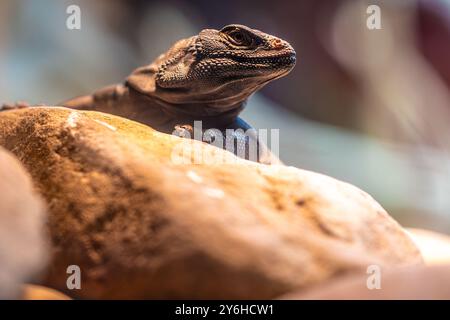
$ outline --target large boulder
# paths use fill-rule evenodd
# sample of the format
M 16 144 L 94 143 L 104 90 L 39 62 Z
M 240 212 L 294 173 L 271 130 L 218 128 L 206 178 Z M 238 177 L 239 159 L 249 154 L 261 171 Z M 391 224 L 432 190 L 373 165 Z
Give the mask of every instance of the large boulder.
M 31 178 L 18 160 L 8 152 L 0 147 L 0 299 L 11 299 L 20 297 L 22 284 L 33 279 L 44 267 L 46 260 L 46 249 L 44 226 L 45 216 L 44 203 L 33 189 Z
M 371 279 L 367 279 L 373 275 L 353 275 L 336 279 L 308 290 L 303 290 L 299 292 L 293 292 L 278 298 L 282 300 L 391 300 L 450 300 L 450 265 L 438 265 L 430 267 L 420 266 L 393 269 L 384 271 L 379 274 L 380 278 L 378 287 L 373 287 Z
M 28 284 L 24 286 L 22 291 L 21 300 L 69 300 L 71 299 L 67 296 L 53 289 L 41 286 Z
M 410 234 L 414 242 L 417 246 L 420 251 L 426 265 L 440 265 L 445 264 L 450 265 L 450 236 L 429 230 L 411 228 L 407 230 Z
M 48 223 L 53 245 L 52 263 L 45 284 L 64 291 L 72 296 L 86 298 L 190 298 L 269 299 L 297 288 L 304 288 L 319 283 L 336 275 L 367 268 L 370 264 L 392 267 L 421 263 L 421 256 L 405 231 L 366 193 L 350 185 L 319 174 L 284 166 L 267 166 L 239 159 L 230 153 L 206 144 L 160 133 L 146 126 L 124 119 L 100 113 L 74 111 L 63 108 L 40 107 L 0 113 L 0 144 L 14 152 L 30 171 L 41 193 L 47 200 L 50 211 Z M 66 285 L 68 265 L 78 265 L 81 270 L 81 290 L 68 291 Z M 200 153 L 207 164 L 195 164 Z M 231 163 L 214 163 L 222 157 Z

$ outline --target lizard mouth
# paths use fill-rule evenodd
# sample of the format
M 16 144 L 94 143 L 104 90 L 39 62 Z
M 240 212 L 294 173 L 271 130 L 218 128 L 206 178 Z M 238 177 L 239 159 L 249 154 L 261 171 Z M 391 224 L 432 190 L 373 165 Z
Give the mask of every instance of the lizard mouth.
M 230 56 L 229 58 L 238 63 L 246 66 L 250 66 L 259 68 L 268 69 L 274 68 L 276 69 L 280 68 L 285 69 L 291 69 L 296 63 L 296 53 L 291 51 L 286 53 L 274 55 L 259 56 L 251 57 L 235 55 Z
M 296 54 L 294 50 L 287 50 L 284 52 L 275 54 L 250 56 L 246 54 L 242 54 L 241 52 L 237 52 L 217 53 L 209 56 L 208 59 L 229 59 L 240 64 L 243 64 L 247 66 L 256 66 L 260 67 L 269 66 L 285 66 L 287 67 L 294 66 L 296 62 Z
M 296 60 L 296 56 L 295 53 L 289 53 L 291 54 L 287 54 L 272 56 L 260 57 L 245 59 L 242 61 L 246 62 L 250 62 L 258 64 L 267 64 L 271 65 L 275 64 L 284 65 L 288 65 L 295 64 Z

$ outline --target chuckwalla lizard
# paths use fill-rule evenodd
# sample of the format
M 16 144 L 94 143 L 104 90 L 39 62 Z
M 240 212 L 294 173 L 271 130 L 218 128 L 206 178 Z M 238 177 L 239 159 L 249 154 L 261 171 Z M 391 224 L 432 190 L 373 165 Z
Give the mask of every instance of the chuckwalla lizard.
M 78 97 L 61 103 L 62 106 L 80 110 L 95 110 L 128 118 L 146 124 L 159 131 L 166 133 L 177 133 L 184 136 L 188 132 L 193 138 L 192 129 L 195 121 L 202 121 L 202 131 L 214 128 L 219 130 L 224 147 L 226 139 L 233 139 L 234 152 L 244 158 L 249 158 L 249 143 L 257 141 L 258 149 L 257 159 L 249 159 L 265 163 L 275 163 L 279 161 L 263 143 L 258 142 L 255 134 L 244 134 L 251 127 L 238 116 L 243 109 L 248 97 L 269 82 L 284 76 L 292 70 L 296 61 L 296 53 L 289 43 L 276 37 L 242 25 L 233 24 L 226 26 L 220 30 L 210 29 L 202 30 L 198 35 L 178 41 L 165 53 L 161 55 L 151 64 L 134 70 L 122 84 L 114 85 L 98 90 L 90 95 Z M 204 136 L 204 142 L 214 143 L 219 136 L 212 134 Z M 234 129 L 232 136 L 226 134 L 225 129 Z M 6 104 L 3 109 L 11 109 Z

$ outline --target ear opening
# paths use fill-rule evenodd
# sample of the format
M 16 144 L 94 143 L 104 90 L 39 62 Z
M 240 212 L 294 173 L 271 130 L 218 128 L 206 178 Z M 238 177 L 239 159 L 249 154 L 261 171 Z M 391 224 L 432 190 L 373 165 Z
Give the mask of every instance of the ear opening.
M 157 67 L 155 63 L 150 64 L 150 65 L 138 68 L 132 72 L 130 76 L 126 79 L 126 83 L 131 87 L 136 90 L 147 95 L 150 95 L 155 92 L 155 79 L 157 71 Z
M 162 88 L 176 88 L 185 87 L 187 84 L 189 71 L 194 59 L 190 53 L 183 53 L 175 57 L 167 63 L 163 64 L 159 69 L 155 77 L 155 81 L 158 86 Z
M 177 88 L 185 85 L 191 64 L 195 61 L 195 53 L 191 50 L 196 43 L 197 35 L 189 38 L 178 41 L 164 54 L 160 55 L 152 64 L 136 69 L 126 80 L 126 82 L 129 86 L 138 91 L 145 94 L 150 95 L 154 94 L 157 89 L 156 87 L 167 88 Z

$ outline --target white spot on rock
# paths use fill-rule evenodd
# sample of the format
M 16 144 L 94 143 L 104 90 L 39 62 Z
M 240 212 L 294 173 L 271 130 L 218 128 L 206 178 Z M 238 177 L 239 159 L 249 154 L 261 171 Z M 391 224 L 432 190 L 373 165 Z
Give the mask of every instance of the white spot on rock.
M 117 128 L 107 123 L 100 120 L 98 120 L 94 119 L 95 122 L 99 123 L 99 124 L 104 126 L 113 131 L 117 131 Z
M 191 170 L 189 170 L 186 174 L 188 178 L 190 178 L 193 182 L 197 183 L 201 183 L 203 182 L 203 178 L 196 173 L 195 171 Z
M 76 112 L 71 112 L 68 117 L 66 122 L 67 126 L 71 128 L 75 128 L 77 125 L 77 123 L 79 116 L 80 115 Z
M 206 195 L 212 198 L 220 199 L 224 197 L 225 195 L 224 191 L 220 189 L 214 188 L 209 188 L 209 187 L 204 189 L 205 195 Z

